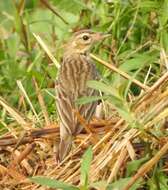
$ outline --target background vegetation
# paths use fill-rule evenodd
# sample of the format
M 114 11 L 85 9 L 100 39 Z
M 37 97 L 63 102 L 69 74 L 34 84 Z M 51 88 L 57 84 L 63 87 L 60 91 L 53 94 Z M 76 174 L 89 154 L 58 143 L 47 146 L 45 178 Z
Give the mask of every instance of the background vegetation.
M 91 29 L 94 31 L 107 32 L 111 34 L 111 38 L 99 43 L 92 49 L 92 53 L 130 75 L 146 85 L 147 87 L 151 87 L 168 69 L 168 1 L 166 0 L 48 0 L 4 0 L 0 2 L 0 95 L 7 104 L 16 109 L 28 120 L 32 122 L 34 127 L 44 126 L 45 118 L 42 113 L 41 106 L 38 100 L 38 95 L 37 84 L 45 103 L 47 112 L 49 116 L 49 120 L 53 122 L 57 121 L 54 95 L 54 87 L 57 76 L 58 69 L 44 50 L 39 44 L 33 33 L 39 35 L 58 62 L 61 62 L 62 53 L 64 48 L 64 44 L 74 31 L 85 28 Z M 137 128 L 141 132 L 145 122 L 152 118 L 152 114 L 138 120 L 132 109 L 132 108 L 144 92 L 141 88 L 120 76 L 120 74 L 113 72 L 102 65 L 95 61 L 104 82 L 93 82 L 89 84 L 92 87 L 101 90 L 108 96 L 107 103 L 113 106 L 120 117 L 124 119 L 128 125 L 128 128 Z M 162 167 L 163 162 L 159 162 L 151 172 L 146 180 L 145 178 L 139 188 L 144 189 L 161 190 L 168 189 L 167 182 L 168 178 Z M 7 113 L 5 108 L 1 103 L 0 116 L 0 125 L 1 135 L 19 129 L 20 125 L 14 124 L 14 128 L 10 125 L 16 120 Z M 145 154 L 151 158 L 155 151 L 150 149 L 150 151 L 146 151 L 139 162 L 131 162 L 131 169 L 127 164 L 127 175 L 121 177 L 128 177 L 132 176 L 132 167 L 138 168 L 144 161 Z M 157 138 L 166 138 L 167 132 L 160 129 L 165 122 L 160 122 L 152 132 Z M 113 112 L 107 111 L 106 118 L 113 116 Z M 148 144 L 148 139 L 145 135 L 145 140 Z M 81 101 L 90 101 L 87 98 Z M 165 115 L 164 121 L 167 115 Z

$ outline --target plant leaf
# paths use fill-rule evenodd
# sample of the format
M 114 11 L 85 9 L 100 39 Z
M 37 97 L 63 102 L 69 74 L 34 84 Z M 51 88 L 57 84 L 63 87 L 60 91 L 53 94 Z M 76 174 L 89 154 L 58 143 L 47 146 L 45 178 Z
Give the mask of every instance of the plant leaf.
M 121 98 L 120 97 L 116 89 L 100 81 L 97 81 L 91 80 L 87 82 L 87 86 L 91 88 L 93 88 L 97 90 L 99 90 L 105 93 L 110 94 L 117 97 L 117 98 Z
M 130 109 L 127 103 L 122 97 L 120 97 L 116 89 L 112 87 L 111 86 L 99 81 L 88 81 L 87 83 L 88 87 L 93 88 L 97 90 L 99 90 L 107 94 L 109 96 L 106 96 L 107 100 L 114 106 L 121 116 L 122 117 L 132 125 L 136 121 L 134 116 L 133 113 L 131 113 Z
M 81 169 L 81 176 L 80 180 L 81 186 L 83 186 L 87 187 L 88 183 L 88 175 L 92 159 L 93 155 L 91 147 L 89 147 L 84 154 L 82 158 Z
M 105 181 L 97 181 L 99 182 L 95 182 L 90 185 L 91 188 L 102 189 L 106 189 L 106 188 L 108 185 L 109 184 Z
M 68 183 L 63 182 L 53 179 L 52 179 L 45 177 L 40 176 L 36 176 L 28 179 L 32 180 L 31 181 L 41 185 L 50 187 L 51 188 L 60 188 L 64 190 L 78 190 L 80 189 L 72 185 L 66 184 Z
M 137 170 L 142 164 L 148 160 L 148 156 L 145 157 L 138 160 L 135 160 L 128 162 L 127 167 L 127 176 L 131 176 L 133 173 L 133 172 L 137 171 Z
M 107 96 L 93 96 L 89 97 L 86 96 L 79 98 L 76 100 L 77 105 L 78 104 L 85 104 L 90 103 L 94 101 L 97 101 L 102 99 L 106 99 L 109 97 Z
M 85 3 L 84 3 L 80 0 L 70 0 L 72 1 L 66 0 L 54 0 L 53 3 L 61 10 L 65 10 L 66 12 L 70 12 L 74 14 L 79 14 L 80 11 L 84 9 L 88 9 L 88 8 Z
M 125 185 L 126 187 L 126 185 L 131 178 L 121 178 L 121 179 L 113 183 L 108 185 L 107 190 L 121 190 Z M 141 185 L 141 180 L 138 180 L 138 181 L 134 183 L 134 185 L 129 189 L 132 190 L 137 190 Z

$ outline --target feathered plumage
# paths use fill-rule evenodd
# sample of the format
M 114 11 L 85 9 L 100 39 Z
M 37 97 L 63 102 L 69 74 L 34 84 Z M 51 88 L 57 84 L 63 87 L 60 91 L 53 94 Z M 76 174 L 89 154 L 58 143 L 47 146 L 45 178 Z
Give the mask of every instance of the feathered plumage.
M 76 105 L 76 100 L 83 96 L 94 96 L 98 95 L 98 92 L 86 86 L 87 81 L 94 80 L 98 79 L 98 74 L 95 66 L 90 59 L 88 52 L 89 48 L 94 42 L 99 40 L 103 38 L 102 35 L 103 34 L 91 32 L 90 30 L 83 30 L 74 34 L 72 38 L 66 46 L 62 61 L 61 66 L 59 73 L 57 87 L 57 108 L 60 120 L 60 135 L 59 156 L 59 160 L 63 160 L 70 150 L 73 136 L 81 132 L 82 128 L 75 114 L 74 110 L 78 111 L 88 122 L 94 113 L 96 108 L 97 102 L 92 103 L 79 106 L 80 105 Z

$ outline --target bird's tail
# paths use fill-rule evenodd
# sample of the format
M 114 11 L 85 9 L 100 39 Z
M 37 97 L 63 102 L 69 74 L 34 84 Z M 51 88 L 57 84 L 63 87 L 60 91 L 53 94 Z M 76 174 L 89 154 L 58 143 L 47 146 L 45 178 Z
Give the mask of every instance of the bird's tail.
M 65 160 L 63 159 L 67 156 L 71 149 L 72 143 L 72 136 L 70 135 L 69 137 L 65 139 L 61 139 L 60 141 L 59 148 L 58 156 L 59 158 L 58 157 L 59 161 Z

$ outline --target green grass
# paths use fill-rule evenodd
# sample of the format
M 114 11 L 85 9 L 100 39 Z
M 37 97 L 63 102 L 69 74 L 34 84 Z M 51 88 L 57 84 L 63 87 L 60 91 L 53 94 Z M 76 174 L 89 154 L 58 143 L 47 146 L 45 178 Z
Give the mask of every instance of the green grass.
M 0 28 L 3 32 L 0 39 L 0 70 L 1 74 L 0 79 L 0 94 L 9 100 L 13 105 L 17 105 L 20 94 L 16 84 L 16 80 L 21 80 L 34 105 L 38 110 L 38 105 L 36 105 L 36 97 L 34 91 L 34 87 L 31 82 L 32 77 L 36 78 L 40 87 L 43 91 L 53 86 L 57 74 L 57 70 L 39 46 L 32 34 L 33 32 L 40 35 L 55 56 L 58 61 L 60 61 L 63 49 L 61 47 L 66 39 L 70 36 L 70 31 L 74 28 L 89 28 L 103 32 L 108 32 L 112 34 L 112 38 L 108 40 L 102 45 L 98 45 L 93 51 L 109 62 L 113 61 L 117 66 L 131 75 L 137 72 L 136 78 L 143 82 L 149 68 L 151 65 L 151 71 L 146 83 L 149 85 L 160 76 L 162 72 L 159 61 L 159 55 L 161 48 L 168 51 L 168 43 L 167 22 L 168 18 L 166 10 L 167 5 L 167 1 L 148 1 L 144 0 L 128 1 L 114 1 L 107 3 L 104 1 L 90 1 L 86 4 L 82 1 L 72 1 L 68 4 L 66 0 L 60 1 L 49 1 L 69 24 L 66 24 L 38 1 L 26 1 L 25 6 L 20 8 L 22 1 L 15 1 L 8 0 L 0 3 L 0 8 L 1 12 L 0 17 L 1 21 Z M 124 95 L 126 88 L 126 81 L 116 74 L 112 74 L 106 69 L 100 65 L 98 65 L 101 75 L 105 78 Z M 43 93 L 47 102 L 52 102 L 52 98 L 45 93 Z M 137 89 L 132 89 L 133 93 L 138 94 Z M 55 110 L 52 108 L 51 112 Z
M 166 72 L 168 67 L 163 59 L 164 55 L 168 55 L 168 0 L 82 0 L 51 0 L 47 1 L 56 12 L 57 14 L 53 13 L 51 9 L 47 8 L 43 2 L 39 0 L 6 0 L 0 2 L 0 96 L 4 98 L 10 105 L 22 112 L 25 118 L 35 121 L 35 126 L 42 125 L 44 119 L 41 113 L 42 111 L 37 98 L 36 88 L 33 81 L 33 77 L 37 82 L 38 86 L 45 102 L 49 116 L 53 120 L 57 120 L 57 117 L 54 97 L 55 95 L 54 85 L 57 77 L 58 69 L 48 56 L 44 50 L 39 44 L 33 34 L 39 35 L 58 62 L 61 62 L 63 50 L 63 46 L 66 41 L 70 37 L 72 32 L 81 28 L 89 28 L 95 31 L 106 32 L 111 33 L 111 38 L 107 39 L 102 43 L 97 44 L 93 49 L 92 52 L 102 59 L 114 65 L 134 78 L 150 87 Z M 112 72 L 96 61 L 96 64 L 102 78 L 101 82 L 90 81 L 89 85 L 93 88 L 98 89 L 104 92 L 106 101 L 114 106 L 122 118 L 132 127 L 138 128 L 152 117 L 152 109 L 145 121 L 141 121 L 136 118 L 132 110 L 132 101 L 136 100 L 142 92 L 141 88 L 122 77 L 117 73 Z M 163 190 L 167 188 L 164 182 L 167 178 L 166 174 L 162 171 L 162 166 L 158 164 L 155 169 L 150 174 L 151 178 L 145 181 L 145 188 L 154 190 L 157 189 Z M 13 120 L 6 112 L 4 108 L 0 106 L 0 125 L 1 135 L 8 130 L 4 124 L 10 124 Z M 78 103 L 85 103 L 94 99 L 82 98 Z M 154 133 L 159 136 L 163 132 L 155 130 Z M 128 178 L 132 175 L 132 171 L 128 171 L 129 175 L 124 178 Z M 22 88 L 18 85 L 18 81 L 24 87 Z M 24 88 L 28 98 L 23 93 Z M 156 181 L 156 176 L 160 176 Z M 37 117 L 33 116 L 37 114 Z M 39 122 L 37 118 L 40 118 Z

